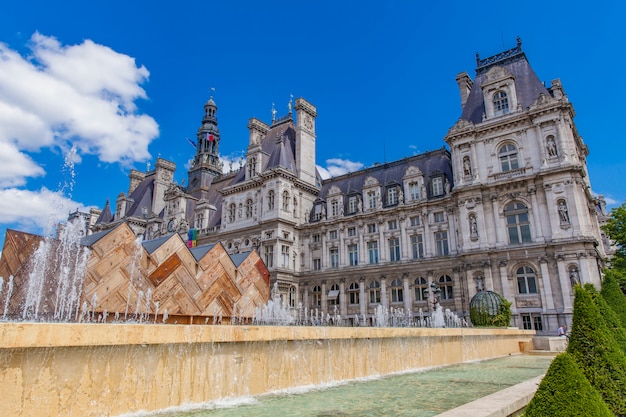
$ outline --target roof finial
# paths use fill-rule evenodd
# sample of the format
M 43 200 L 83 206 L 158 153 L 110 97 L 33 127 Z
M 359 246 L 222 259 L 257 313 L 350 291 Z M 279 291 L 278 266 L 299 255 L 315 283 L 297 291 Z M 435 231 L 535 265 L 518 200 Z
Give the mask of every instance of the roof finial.
M 210 87 L 210 99 L 214 98 L 213 97 L 213 93 L 215 92 L 215 88 L 214 87 Z
M 274 123 L 276 119 L 276 114 L 277 112 L 275 108 L 275 104 L 273 102 L 272 105 L 272 123 Z
M 476 52 L 476 64 L 478 68 L 480 65 L 480 59 L 479 54 L 480 53 Z
M 293 94 L 290 94 L 290 99 L 288 103 L 288 111 L 290 115 L 292 112 L 292 108 Z
M 522 42 L 520 36 L 517 36 L 516 40 L 517 44 L 517 47 L 521 49 Z

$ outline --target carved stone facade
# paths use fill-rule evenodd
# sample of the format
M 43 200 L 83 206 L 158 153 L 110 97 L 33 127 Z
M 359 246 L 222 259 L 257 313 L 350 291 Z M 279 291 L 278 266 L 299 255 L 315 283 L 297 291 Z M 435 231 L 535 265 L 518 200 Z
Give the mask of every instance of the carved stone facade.
M 586 168 L 587 148 L 575 127 L 573 109 L 558 79 L 547 89 L 531 69 L 519 42 L 515 48 L 482 60 L 478 58 L 474 81 L 466 72 L 457 76 L 463 113 L 444 139 L 449 147 L 322 181 L 315 171 L 315 107 L 301 98 L 295 101 L 295 121 L 289 103 L 289 116 L 273 119 L 271 126 L 252 118 L 246 166 L 238 171 L 219 175 L 220 160 L 214 151 L 219 141 L 215 102 L 208 102 L 197 140 L 205 140 L 189 173 L 189 185 L 165 184 L 152 173 L 131 172 L 131 191 L 117 199 L 126 214 L 112 216 L 107 204 L 94 228 L 107 228 L 124 219 L 135 219 L 131 227 L 150 238 L 184 229 L 167 227 L 169 221 L 185 219 L 190 228 L 197 229 L 199 243 L 221 242 L 230 254 L 257 249 L 286 301 L 295 309 L 340 315 L 347 325 L 370 323 L 378 306 L 428 315 L 433 307 L 433 295 L 427 290 L 433 283 L 441 288 L 440 304 L 467 318 L 471 298 L 480 290 L 493 290 L 512 302 L 513 325 L 555 335 L 560 324 L 571 324 L 574 283 L 601 283 L 600 271 L 606 256 L 597 216 L 605 216 L 603 199 L 593 197 Z M 151 205 L 142 227 L 138 214 L 151 180 L 163 188 L 166 198 Z M 169 166 L 159 164 L 160 169 L 169 173 Z M 151 201 L 164 194 L 154 194 Z

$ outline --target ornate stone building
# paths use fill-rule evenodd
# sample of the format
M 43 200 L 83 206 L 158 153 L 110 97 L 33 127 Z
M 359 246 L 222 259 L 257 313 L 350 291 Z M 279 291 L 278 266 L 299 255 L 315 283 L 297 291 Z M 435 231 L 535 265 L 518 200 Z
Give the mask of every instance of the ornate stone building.
M 547 89 L 532 70 L 518 40 L 516 47 L 483 60 L 478 57 L 475 79 L 463 72 L 456 77 L 461 97 L 462 114 L 444 139 L 449 147 L 321 181 L 315 165 L 315 107 L 302 98 L 296 100 L 293 112 L 268 124 L 254 118 L 249 121 L 250 138 L 244 168 L 224 175 L 218 152 L 221 138 L 217 125 L 217 106 L 211 98 L 206 104 L 204 116 L 196 138 L 196 153 L 188 175 L 188 186 L 172 182 L 175 164 L 159 158 L 154 171 L 131 171 L 129 193 L 119 195 L 114 216 L 107 202 L 92 229 L 105 230 L 124 220 L 147 239 L 195 228 L 200 243 L 220 241 L 231 254 L 258 249 L 272 277 L 291 307 L 340 315 L 347 324 L 361 324 L 372 319 L 378 306 L 428 314 L 437 296 L 442 306 L 467 317 L 471 298 L 481 289 L 496 291 L 512 302 L 513 325 L 553 334 L 560 324 L 572 321 L 572 284 L 590 282 L 599 286 L 605 254 L 597 218 L 605 211 L 603 200 L 592 195 L 586 164 L 588 150 L 574 124 L 574 110 L 557 78 Z

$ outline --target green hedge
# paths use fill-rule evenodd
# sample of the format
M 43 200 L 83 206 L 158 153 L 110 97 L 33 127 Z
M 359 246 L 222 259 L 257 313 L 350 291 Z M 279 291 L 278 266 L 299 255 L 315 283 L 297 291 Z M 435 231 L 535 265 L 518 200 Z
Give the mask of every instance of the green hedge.
M 583 287 L 590 294 L 600 313 L 600 316 L 609 331 L 613 336 L 624 354 L 626 354 L 626 332 L 614 310 L 609 306 L 604 297 L 602 297 L 592 284 L 588 283 Z
M 612 413 L 603 401 L 601 396 L 591 385 L 577 365 L 572 356 L 567 353 L 562 353 L 554 359 L 533 398 L 525 410 L 524 417 L 613 417 Z
M 626 328 L 626 297 L 623 292 L 622 292 L 618 282 L 619 272 L 612 270 L 607 270 L 602 284 L 601 293 L 602 297 L 606 300 L 607 304 L 614 310 L 620 321 L 623 328 Z
M 599 309 L 593 301 L 591 294 L 579 285 L 575 289 L 574 310 L 572 328 L 569 340 L 567 352 L 571 354 L 579 367 L 590 383 L 600 394 L 611 411 L 619 416 L 626 416 L 626 359 L 613 335 L 608 329 L 600 314 Z

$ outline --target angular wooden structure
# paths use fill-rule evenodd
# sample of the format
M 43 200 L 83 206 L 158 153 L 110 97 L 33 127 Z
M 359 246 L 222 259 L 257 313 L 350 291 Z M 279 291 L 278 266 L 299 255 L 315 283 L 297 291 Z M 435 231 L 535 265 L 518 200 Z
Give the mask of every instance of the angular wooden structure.
M 215 322 L 219 319 L 229 320 L 231 316 L 246 319 L 252 318 L 256 308 L 267 304 L 270 294 L 269 273 L 256 251 L 229 256 L 221 243 L 189 248 L 178 233 L 141 243 L 127 224 L 123 223 L 113 229 L 87 236 L 81 243 L 91 249 L 82 288 L 79 320 L 143 320 L 192 323 L 202 323 Z M 37 236 L 11 231 L 7 235 L 0 265 L 0 276 L 13 275 L 20 297 L 11 300 L 11 317 L 17 317 L 28 287 L 28 261 L 33 253 Z M 54 293 L 55 280 L 47 280 L 46 294 Z

